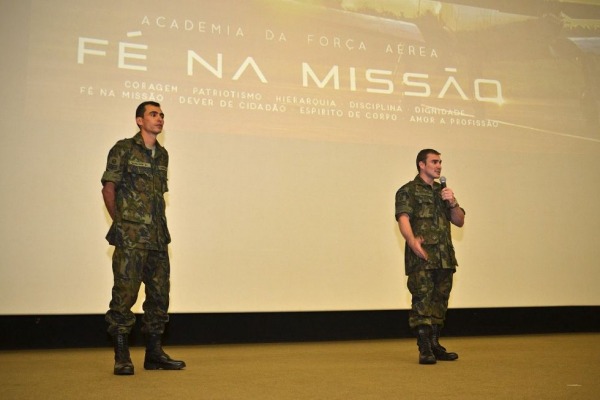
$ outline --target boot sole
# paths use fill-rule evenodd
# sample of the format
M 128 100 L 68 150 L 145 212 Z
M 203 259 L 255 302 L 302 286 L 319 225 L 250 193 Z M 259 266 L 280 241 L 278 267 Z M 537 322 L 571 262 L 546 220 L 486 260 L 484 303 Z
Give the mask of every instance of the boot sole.
M 114 375 L 134 375 L 134 370 L 132 369 L 133 370 L 128 370 L 114 371 Z
M 457 354 L 455 353 L 436 354 L 434 351 L 434 355 L 437 361 L 454 361 L 458 359 L 459 358 Z
M 186 367 L 184 366 L 186 365 L 178 366 L 164 365 L 156 363 L 144 363 L 144 369 L 149 370 L 161 370 L 159 369 L 166 370 L 180 370 Z

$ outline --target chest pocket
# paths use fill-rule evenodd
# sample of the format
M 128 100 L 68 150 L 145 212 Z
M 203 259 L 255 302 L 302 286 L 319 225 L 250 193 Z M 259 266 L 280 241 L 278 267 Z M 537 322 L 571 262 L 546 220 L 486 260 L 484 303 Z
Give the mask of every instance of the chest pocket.
M 433 197 L 433 193 L 429 192 L 421 192 L 417 194 L 416 200 L 415 215 L 418 218 L 433 218 L 435 213 L 435 209 L 436 205 Z
M 439 236 L 437 230 L 436 212 L 437 206 L 434 196 L 434 192 L 427 190 L 417 190 L 415 194 L 415 206 L 413 226 L 413 230 L 416 236 L 421 236 L 425 240 L 424 244 L 438 244 Z
M 130 177 L 132 186 L 136 192 L 144 193 L 152 190 L 153 181 L 153 177 L 151 164 L 134 160 L 129 160 L 127 171 Z

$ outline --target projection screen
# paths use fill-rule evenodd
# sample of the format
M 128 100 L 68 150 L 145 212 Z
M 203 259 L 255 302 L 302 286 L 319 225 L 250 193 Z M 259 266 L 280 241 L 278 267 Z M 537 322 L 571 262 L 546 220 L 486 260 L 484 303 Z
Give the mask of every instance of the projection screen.
M 415 156 L 421 148 L 434 148 L 442 153 L 443 173 L 467 214 L 464 228 L 452 230 L 459 263 L 450 306 L 455 308 L 599 305 L 600 213 L 598 206 L 600 132 L 598 119 L 600 36 L 600 7 L 596 1 L 421 1 L 317 0 L 174 1 L 2 0 L 1 30 L 2 68 L 1 196 L 0 314 L 94 314 L 106 312 L 112 284 L 111 249 L 104 237 L 110 224 L 99 189 L 108 151 L 116 141 L 136 134 L 134 110 L 144 100 L 158 101 L 166 115 L 164 132 L 158 138 L 170 153 L 167 216 L 173 240 L 170 250 L 172 268 L 171 311 L 177 313 L 407 309 L 411 305 L 404 274 L 404 243 L 394 219 L 395 190 L 416 176 Z

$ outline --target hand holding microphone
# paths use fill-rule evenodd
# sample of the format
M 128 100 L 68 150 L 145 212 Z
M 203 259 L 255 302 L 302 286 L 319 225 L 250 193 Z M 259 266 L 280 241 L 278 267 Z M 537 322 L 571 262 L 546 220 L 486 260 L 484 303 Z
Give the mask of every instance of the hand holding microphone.
M 442 198 L 446 203 L 448 208 L 454 208 L 458 207 L 458 203 L 455 198 L 452 189 L 448 188 L 446 182 L 446 178 L 442 175 L 439 180 L 440 180 L 441 188 L 441 194 Z

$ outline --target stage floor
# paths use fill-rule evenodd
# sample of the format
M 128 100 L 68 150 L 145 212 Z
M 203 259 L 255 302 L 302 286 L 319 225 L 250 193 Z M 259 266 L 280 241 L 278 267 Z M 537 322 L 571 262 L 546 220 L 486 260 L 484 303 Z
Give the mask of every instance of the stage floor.
M 132 359 L 136 367 L 134 376 L 116 376 L 112 375 L 113 355 L 111 348 L 0 351 L 0 399 L 104 399 L 108 398 L 161 399 L 171 396 L 175 399 L 325 399 L 375 399 L 458 399 L 462 400 L 505 399 L 598 399 L 600 395 L 600 334 L 571 334 L 442 338 L 441 342 L 448 350 L 459 353 L 460 359 L 454 362 L 439 362 L 435 365 L 419 365 L 416 341 L 411 339 L 337 342 L 195 346 L 165 346 L 165 350 L 174 358 L 186 360 L 188 367 L 181 371 L 144 371 L 143 366 L 144 348 L 132 347 Z

